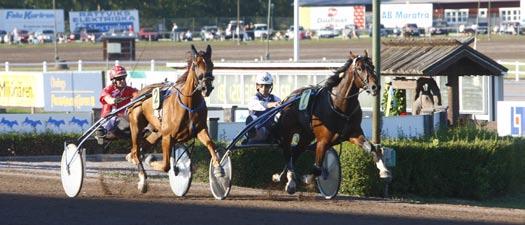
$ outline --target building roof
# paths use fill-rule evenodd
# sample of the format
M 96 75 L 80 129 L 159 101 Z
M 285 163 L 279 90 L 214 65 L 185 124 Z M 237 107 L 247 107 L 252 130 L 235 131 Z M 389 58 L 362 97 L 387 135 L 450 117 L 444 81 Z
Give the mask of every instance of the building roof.
M 341 6 L 362 5 L 372 5 L 372 0 L 299 0 L 299 5 L 302 6 Z M 411 1 L 403 0 L 384 0 L 380 3 L 387 4 L 405 4 L 408 2 L 411 4 L 431 3 L 435 4 L 456 3 L 477 3 L 479 0 L 409 0 Z M 482 3 L 491 1 L 492 3 L 499 2 L 520 2 L 520 0 L 480 0 Z
M 475 39 L 471 38 L 464 41 L 453 39 L 399 39 L 382 42 L 381 57 L 381 74 L 393 76 L 440 76 L 455 75 L 459 76 L 468 75 L 481 75 L 498 76 L 505 73 L 507 69 L 492 59 L 472 48 L 468 45 Z

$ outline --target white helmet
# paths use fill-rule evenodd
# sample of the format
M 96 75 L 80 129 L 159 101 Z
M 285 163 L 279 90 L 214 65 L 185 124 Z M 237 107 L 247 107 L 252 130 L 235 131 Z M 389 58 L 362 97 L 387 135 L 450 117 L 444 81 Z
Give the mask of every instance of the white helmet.
M 257 75 L 256 80 L 256 84 L 273 84 L 273 79 L 271 74 L 267 72 L 260 74 Z

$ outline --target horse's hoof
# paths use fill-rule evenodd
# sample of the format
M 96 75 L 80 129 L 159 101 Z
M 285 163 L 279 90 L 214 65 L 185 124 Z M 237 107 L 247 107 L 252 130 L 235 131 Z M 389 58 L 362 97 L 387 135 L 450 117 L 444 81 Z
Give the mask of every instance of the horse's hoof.
M 144 161 L 146 165 L 152 166 L 152 163 L 156 161 L 157 161 L 155 156 L 153 154 L 149 154 L 145 159 Z
M 146 193 L 148 191 L 148 187 L 147 183 L 143 182 L 145 183 L 138 182 L 138 190 L 142 193 Z
M 302 178 L 302 182 L 307 185 L 309 185 L 315 182 L 314 181 L 315 176 L 312 174 L 308 174 L 310 175 L 304 175 Z
M 281 174 L 277 173 L 275 174 L 273 174 L 272 177 L 272 181 L 276 183 L 280 182 L 281 180 Z
M 285 191 L 289 194 L 290 194 L 290 195 L 295 193 L 296 191 L 296 185 L 295 181 L 291 180 L 288 182 L 287 183 L 285 187 Z
M 214 166 L 213 173 L 215 177 L 223 177 L 225 176 L 225 172 L 222 166 Z
M 137 185 L 138 190 L 142 193 L 146 193 L 148 189 L 148 186 L 145 174 L 141 173 L 139 173 L 139 181 Z
M 379 174 L 381 179 L 390 180 L 388 181 L 392 180 L 392 176 L 390 171 L 380 171 L 380 173 Z
M 138 163 L 138 160 L 133 158 L 132 153 L 130 153 L 126 155 L 125 159 L 130 163 L 134 165 L 138 165 L 139 161 Z

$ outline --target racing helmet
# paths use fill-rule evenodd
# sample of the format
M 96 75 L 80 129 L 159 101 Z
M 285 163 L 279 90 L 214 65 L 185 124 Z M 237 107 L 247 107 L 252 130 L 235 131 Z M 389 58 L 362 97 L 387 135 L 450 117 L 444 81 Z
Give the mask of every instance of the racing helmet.
M 109 72 L 110 80 L 115 80 L 113 79 L 120 77 L 124 77 L 124 79 L 127 75 L 127 72 L 125 68 L 119 65 L 115 65 Z
M 256 84 L 268 84 L 273 85 L 273 79 L 271 74 L 267 72 L 260 74 L 257 75 L 256 80 Z

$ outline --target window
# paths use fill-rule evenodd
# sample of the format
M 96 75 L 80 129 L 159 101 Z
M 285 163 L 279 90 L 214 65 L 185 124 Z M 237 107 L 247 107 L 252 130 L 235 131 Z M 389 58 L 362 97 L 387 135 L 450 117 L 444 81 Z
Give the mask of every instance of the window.
M 455 24 L 466 23 L 468 19 L 468 9 L 445 9 L 445 20 L 450 24 Z
M 502 22 L 519 22 L 520 20 L 520 8 L 516 7 L 512 8 L 501 8 L 499 9 L 500 17 Z

